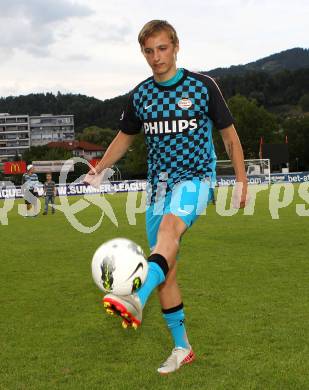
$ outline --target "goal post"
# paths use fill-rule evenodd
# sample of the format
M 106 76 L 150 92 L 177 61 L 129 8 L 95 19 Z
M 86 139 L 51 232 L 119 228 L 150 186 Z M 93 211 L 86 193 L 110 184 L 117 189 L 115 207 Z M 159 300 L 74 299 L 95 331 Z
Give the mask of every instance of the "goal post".
M 244 161 L 249 184 L 270 184 L 270 159 L 248 159 Z M 216 172 L 217 176 L 217 185 L 233 185 L 235 182 L 235 175 L 233 167 L 231 160 L 217 160 Z

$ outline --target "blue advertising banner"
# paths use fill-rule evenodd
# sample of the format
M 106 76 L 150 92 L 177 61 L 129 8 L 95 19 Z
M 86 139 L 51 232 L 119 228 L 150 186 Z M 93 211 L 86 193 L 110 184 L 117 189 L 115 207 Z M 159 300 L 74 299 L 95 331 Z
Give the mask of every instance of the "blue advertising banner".
M 57 187 L 58 195 L 61 196 L 65 195 L 68 196 L 80 195 L 89 194 L 104 193 L 125 192 L 129 192 L 144 191 L 146 188 L 146 181 L 138 180 L 140 181 L 131 180 L 126 181 L 116 182 L 110 182 L 101 184 L 99 189 L 97 189 L 91 186 L 83 184 L 78 184 L 58 185 Z
M 90 194 L 122 192 L 143 191 L 146 189 L 146 180 L 126 180 L 128 181 L 102 183 L 99 189 L 97 189 L 91 186 L 83 184 L 64 184 L 56 185 L 57 189 L 58 196 L 69 196 Z M 21 186 L 11 187 L 10 186 L 6 187 L 4 181 L 2 184 L 2 187 L 0 183 L 0 199 L 9 198 L 22 198 L 23 194 Z M 38 195 L 41 196 L 43 195 L 43 187 L 38 187 Z
M 146 190 L 146 180 L 128 180 L 126 181 L 110 182 L 101 184 L 99 189 L 83 184 L 75 184 L 57 185 L 57 191 L 59 196 L 70 196 L 90 194 L 122 192 L 133 192 Z M 296 183 L 309 182 L 309 172 L 298 172 L 296 173 L 279 173 L 270 175 L 270 180 L 271 184 L 282 183 Z M 5 186 L 5 181 L 0 184 L 0 199 L 11 198 L 22 198 L 23 196 L 21 186 L 11 187 L 13 186 Z M 262 175 L 253 175 L 248 177 L 249 183 L 257 185 L 262 184 L 269 184 L 269 180 L 268 176 Z M 217 186 L 229 186 L 235 184 L 235 176 L 219 176 L 217 179 Z M 43 195 L 43 189 L 41 186 L 38 190 L 39 197 Z
M 308 171 L 306 172 L 302 172 L 279 174 L 271 174 L 271 183 L 287 182 L 288 183 L 296 183 L 309 182 L 309 173 Z
M 269 184 L 269 176 L 261 175 L 252 175 L 248 176 L 248 183 L 257 185 L 264 184 Z M 236 177 L 231 175 L 227 176 L 217 176 L 217 186 L 230 186 L 234 185 L 236 181 Z
M 270 184 L 283 183 L 296 183 L 309 182 L 309 172 L 284 173 L 276 173 L 270 174 Z M 248 178 L 249 184 L 269 184 L 269 179 L 268 175 L 249 175 Z M 217 186 L 227 186 L 234 185 L 236 180 L 235 176 L 217 176 Z

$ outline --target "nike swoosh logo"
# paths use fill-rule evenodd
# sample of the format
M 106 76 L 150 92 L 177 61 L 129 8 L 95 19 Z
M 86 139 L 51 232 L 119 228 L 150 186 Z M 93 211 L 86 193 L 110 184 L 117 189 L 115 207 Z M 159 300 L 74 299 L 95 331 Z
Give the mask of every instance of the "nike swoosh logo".
M 133 272 L 128 278 L 127 280 L 129 280 L 139 269 L 140 268 L 144 269 L 143 268 L 143 264 L 141 261 L 137 266 L 136 268 Z
M 147 106 L 144 106 L 145 110 L 146 110 L 152 106 L 154 104 L 151 104 Z
M 187 211 L 180 208 L 178 208 L 177 211 L 184 214 L 188 215 L 191 213 Z

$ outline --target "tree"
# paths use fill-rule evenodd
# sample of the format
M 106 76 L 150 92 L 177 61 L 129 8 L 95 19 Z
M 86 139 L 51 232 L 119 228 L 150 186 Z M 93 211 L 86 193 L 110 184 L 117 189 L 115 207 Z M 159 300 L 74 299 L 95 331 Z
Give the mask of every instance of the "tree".
M 101 128 L 97 126 L 91 126 L 83 129 L 83 131 L 76 137 L 81 141 L 85 141 L 93 143 L 99 145 L 103 146 L 105 150 L 106 149 L 115 137 L 116 133 L 115 131 L 109 128 Z
M 301 97 L 299 101 L 299 105 L 301 106 L 303 112 L 309 112 L 309 93 L 308 93 L 306 94 L 305 94 Z
M 297 117 L 286 119 L 283 124 L 283 128 L 285 133 L 288 137 L 289 150 L 290 158 L 290 163 L 292 170 L 298 168 L 302 170 L 309 170 L 309 117 L 307 116 L 301 118 L 297 118 Z
M 47 160 L 45 161 L 54 160 L 64 160 L 68 159 L 72 157 L 72 152 L 69 151 L 62 148 L 50 148 L 46 145 L 42 145 L 44 146 L 33 146 L 29 149 L 24 152 L 21 158 L 29 163 L 33 161 L 42 161 Z
M 132 178 L 145 178 L 147 173 L 147 155 L 146 146 L 144 138 L 144 134 L 141 133 L 136 136 L 132 145 L 127 152 L 124 158 L 119 162 L 118 167 L 125 177 Z
M 117 129 L 119 125 L 119 119 L 126 103 L 127 96 L 125 95 L 103 101 L 95 98 L 79 94 L 62 94 L 58 92 L 57 96 L 51 93 L 30 94 L 25 96 L 10 97 L 0 97 L 0 112 L 8 112 L 11 114 L 27 114 L 31 116 L 38 115 L 43 113 L 62 114 L 73 114 L 76 134 L 86 127 L 95 125 L 101 127 L 108 127 L 113 129 Z
M 258 106 L 255 100 L 251 100 L 241 95 L 237 95 L 228 100 L 228 104 L 235 120 L 235 125 L 244 150 L 245 158 L 259 158 L 259 146 L 260 138 L 263 137 L 264 141 L 269 143 L 276 140 L 276 132 L 278 129 L 278 125 L 275 116 L 267 111 L 266 111 L 264 107 Z M 224 148 L 222 141 L 218 142 L 217 151 L 219 159 L 225 159 L 226 155 L 223 154 Z M 218 135 L 215 131 L 215 139 L 218 140 Z

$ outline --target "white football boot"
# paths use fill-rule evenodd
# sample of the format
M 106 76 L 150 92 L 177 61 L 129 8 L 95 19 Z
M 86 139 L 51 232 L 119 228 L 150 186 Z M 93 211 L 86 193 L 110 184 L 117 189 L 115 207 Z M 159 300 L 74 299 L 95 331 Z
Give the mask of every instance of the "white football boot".
M 173 372 L 177 370 L 182 366 L 189 363 L 193 362 L 195 359 L 195 355 L 191 347 L 191 346 L 188 348 L 177 347 L 173 349 L 172 353 L 164 363 L 159 367 L 157 371 L 162 375 L 168 374 Z
M 141 325 L 142 317 L 142 305 L 138 296 L 135 292 L 134 294 L 123 296 L 119 296 L 112 294 L 107 294 L 103 299 L 103 305 L 107 313 L 111 315 L 117 315 L 123 318 L 122 324 L 123 328 L 133 327 L 135 330 Z

